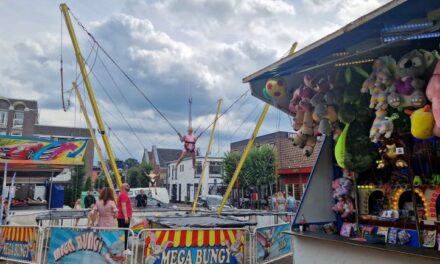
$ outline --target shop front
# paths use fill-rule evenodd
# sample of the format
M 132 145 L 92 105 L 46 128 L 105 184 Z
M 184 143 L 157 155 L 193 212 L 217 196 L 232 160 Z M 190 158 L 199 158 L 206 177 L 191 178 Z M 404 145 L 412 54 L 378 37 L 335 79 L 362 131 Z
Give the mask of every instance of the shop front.
M 317 150 L 317 159 L 311 170 L 290 234 L 294 237 L 294 263 L 439 263 L 440 259 L 440 90 L 440 2 L 435 0 L 423 1 L 394 0 L 324 38 L 243 79 L 250 84 L 253 95 L 292 116 L 295 135 L 291 142 L 307 157 Z M 287 189 L 291 183 L 286 180 L 284 183 Z

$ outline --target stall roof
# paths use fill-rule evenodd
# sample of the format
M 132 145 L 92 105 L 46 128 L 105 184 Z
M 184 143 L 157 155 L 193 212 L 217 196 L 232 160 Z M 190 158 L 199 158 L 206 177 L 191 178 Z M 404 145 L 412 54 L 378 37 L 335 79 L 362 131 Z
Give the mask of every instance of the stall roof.
M 373 47 L 377 47 L 384 44 L 381 40 L 384 28 L 402 25 L 412 22 L 417 22 L 426 21 L 432 19 L 432 15 L 438 18 L 438 12 L 433 14 L 432 11 L 440 8 L 440 1 L 436 0 L 426 0 L 422 1 L 412 0 L 394 0 L 351 23 L 331 34 L 307 46 L 295 53 L 283 58 L 272 64 L 244 78 L 242 82 L 251 82 L 266 79 L 277 76 L 283 76 L 306 70 L 317 65 L 329 62 L 333 63 L 339 61 L 343 61 L 353 57 L 353 56 Z
M 148 220 L 152 222 L 160 225 L 167 228 L 239 228 L 249 226 L 253 226 L 257 224 L 253 222 L 241 221 L 237 220 L 226 217 L 212 216 L 205 216 L 197 215 L 193 216 L 189 215 L 179 216 L 155 217 L 147 217 Z

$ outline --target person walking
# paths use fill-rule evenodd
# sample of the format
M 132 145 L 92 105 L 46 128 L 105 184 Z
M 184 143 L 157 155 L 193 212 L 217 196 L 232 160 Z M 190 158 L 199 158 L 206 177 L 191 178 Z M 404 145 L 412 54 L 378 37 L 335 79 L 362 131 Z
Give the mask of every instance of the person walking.
M 145 190 L 141 189 L 139 194 L 136 196 L 137 206 L 139 208 L 143 208 L 147 207 L 148 202 L 148 198 L 144 192 L 144 191 Z
M 287 211 L 290 212 L 294 212 L 295 208 L 295 200 L 291 193 L 289 193 L 286 201 L 287 203 Z
M 88 193 L 86 197 L 84 199 L 84 205 L 86 209 L 93 207 L 91 206 L 95 204 L 96 204 L 96 200 L 94 196 L 92 191 L 88 191 Z
M 104 187 L 101 191 L 98 202 L 96 203 L 95 208 L 98 214 L 98 222 L 97 226 L 100 227 L 106 227 L 111 228 L 115 227 L 115 220 L 118 209 L 117 209 L 113 192 L 109 187 Z
M 124 228 L 128 229 L 130 226 L 130 221 L 132 217 L 132 205 L 130 199 L 128 195 L 128 190 L 129 192 L 130 188 L 129 184 L 125 183 L 124 182 L 121 186 L 119 196 L 118 195 L 117 208 L 118 210 L 117 215 L 118 227 L 120 228 Z M 127 252 L 128 238 L 128 230 L 125 230 L 125 249 Z

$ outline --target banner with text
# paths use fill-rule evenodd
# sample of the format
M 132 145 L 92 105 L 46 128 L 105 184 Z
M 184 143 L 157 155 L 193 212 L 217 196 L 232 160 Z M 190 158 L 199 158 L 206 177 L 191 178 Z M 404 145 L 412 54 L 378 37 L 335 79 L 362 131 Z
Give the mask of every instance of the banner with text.
M 123 253 L 125 248 L 125 237 L 124 230 L 104 230 L 76 229 L 60 228 L 55 227 L 51 229 L 49 252 L 48 257 L 48 263 L 91 263 L 96 264 L 121 263 L 125 263 L 125 257 Z
M 26 262 L 31 262 L 36 263 L 38 238 L 39 231 L 38 227 L 26 227 L 4 226 L 0 226 L 0 259 L 6 260 Z
M 147 230 L 146 235 L 144 255 L 144 264 L 161 264 L 184 263 L 188 264 L 205 263 L 217 264 L 228 263 L 235 264 L 244 263 L 244 254 L 245 230 L 239 229 L 213 229 L 209 230 L 203 229 L 196 229 L 192 230 Z
M 292 254 L 293 249 L 291 237 L 288 235 L 282 233 L 285 231 L 290 231 L 290 224 L 288 223 L 283 224 L 258 228 L 255 231 L 257 255 L 257 263 L 266 263 L 274 261 L 288 255 Z

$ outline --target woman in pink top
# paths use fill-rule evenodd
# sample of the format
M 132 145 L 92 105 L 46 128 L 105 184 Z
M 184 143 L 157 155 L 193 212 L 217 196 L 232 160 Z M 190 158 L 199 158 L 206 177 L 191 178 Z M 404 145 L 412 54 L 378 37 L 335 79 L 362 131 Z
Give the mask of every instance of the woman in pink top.
M 181 136 L 180 140 L 184 143 L 184 148 L 182 151 L 181 155 L 178 160 L 175 168 L 177 171 L 177 168 L 180 163 L 187 154 L 191 154 L 192 157 L 193 169 L 195 169 L 196 154 L 195 147 L 196 142 L 198 138 L 193 134 L 193 130 L 190 126 L 190 128 L 188 128 L 188 134 Z
M 99 199 L 96 204 L 96 206 L 94 210 L 96 210 L 98 215 L 98 227 L 107 227 L 111 228 L 115 227 L 115 221 L 116 215 L 118 210 L 117 209 L 113 192 L 110 188 L 106 187 L 104 188 L 103 188 L 100 194 Z

